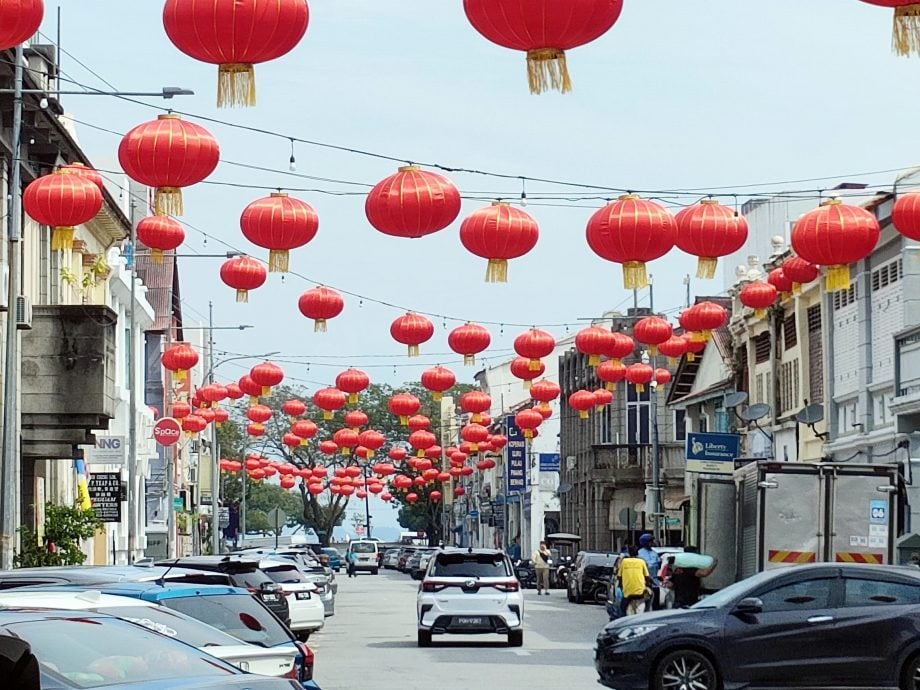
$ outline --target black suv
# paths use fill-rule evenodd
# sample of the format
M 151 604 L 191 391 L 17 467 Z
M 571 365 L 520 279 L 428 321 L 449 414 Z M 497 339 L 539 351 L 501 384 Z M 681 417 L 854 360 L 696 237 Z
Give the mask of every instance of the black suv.
M 231 556 L 208 556 L 186 557 L 172 560 L 158 561 L 156 565 L 216 572 L 225 574 L 229 577 L 233 586 L 244 588 L 257 597 L 287 626 L 290 622 L 289 607 L 279 585 L 259 568 L 259 560 L 230 555 Z
M 583 603 L 587 601 L 602 603 L 606 601 L 609 583 L 614 576 L 619 554 L 583 551 L 578 554 L 568 577 L 567 590 L 567 599 L 572 602 Z

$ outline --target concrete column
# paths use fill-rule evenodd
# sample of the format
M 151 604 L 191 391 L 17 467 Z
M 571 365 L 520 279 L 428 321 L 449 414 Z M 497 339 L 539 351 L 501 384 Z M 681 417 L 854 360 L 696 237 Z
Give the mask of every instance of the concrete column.
M 858 290 L 857 310 L 858 314 L 858 384 L 859 392 L 857 400 L 857 417 L 863 425 L 862 432 L 867 433 L 872 430 L 873 420 L 872 396 L 867 388 L 872 380 L 872 334 L 873 322 L 871 305 L 872 301 L 872 283 L 871 279 L 873 267 L 871 255 L 858 264 L 858 273 L 854 280 Z M 840 430 L 844 433 L 848 430 Z

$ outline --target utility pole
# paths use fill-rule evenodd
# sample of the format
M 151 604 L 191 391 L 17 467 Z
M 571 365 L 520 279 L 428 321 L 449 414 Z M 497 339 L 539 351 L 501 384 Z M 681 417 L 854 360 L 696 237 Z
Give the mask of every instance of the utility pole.
M 211 447 L 210 460 L 212 505 L 211 538 L 211 553 L 215 555 L 220 553 L 220 544 L 219 527 L 220 523 L 219 512 L 219 495 L 220 491 L 219 480 L 219 449 L 216 423 L 211 423 Z M 209 357 L 209 375 L 208 380 L 211 385 L 215 382 L 214 342 L 213 333 L 213 302 L 209 301 L 209 320 L 208 335 Z
M 365 504 L 365 512 L 366 538 L 370 539 L 372 537 L 371 518 L 369 510 L 369 496 L 366 488 L 367 486 L 367 480 L 370 476 L 370 467 L 368 461 L 365 459 L 363 469 L 363 476 L 365 480 L 365 496 L 364 500 Z
M 663 531 L 663 523 L 666 518 L 663 511 L 660 480 L 660 453 L 657 398 L 659 393 L 656 381 L 653 374 L 653 381 L 650 387 L 650 411 L 652 454 L 652 486 L 656 539 L 660 542 Z M 652 276 L 649 276 L 649 293 L 650 311 L 654 314 L 654 292 Z M 651 356 L 650 362 L 653 372 L 657 369 L 657 356 Z
M 176 458 L 178 443 L 166 448 L 167 459 L 166 470 L 167 494 L 167 550 L 168 558 L 177 558 L 176 516 L 175 511 L 175 484 Z M 171 370 L 165 369 L 165 379 L 164 414 L 171 414 L 173 399 L 173 383 Z M 168 293 L 169 297 L 167 306 L 168 312 L 167 334 L 165 350 L 169 350 L 173 343 L 173 291 L 171 285 Z M 169 257 L 174 263 L 173 269 L 175 272 L 175 258 Z
M 18 400 L 19 358 L 19 334 L 16 321 L 16 302 L 19 291 L 20 279 L 19 275 L 22 199 L 21 162 L 23 114 L 24 49 L 21 43 L 15 50 L 13 119 L 11 150 L 10 181 L 8 191 L 8 232 L 7 259 L 9 277 L 7 307 L 6 339 L 5 346 L 2 451 L 0 470 L 0 483 L 2 487 L 0 506 L 0 568 L 11 569 L 19 523 L 18 501 L 21 490 L 20 467 L 20 445 Z
M 135 349 L 136 307 L 136 234 L 133 211 L 135 204 L 133 200 L 131 204 L 129 245 L 130 251 L 129 265 L 130 295 L 130 304 L 128 310 L 128 328 L 126 336 L 127 364 L 127 386 L 129 393 L 128 447 L 127 465 L 128 475 L 128 562 L 133 563 L 136 551 L 137 525 L 140 516 L 138 491 L 137 430 L 136 424 L 137 414 L 137 385 Z

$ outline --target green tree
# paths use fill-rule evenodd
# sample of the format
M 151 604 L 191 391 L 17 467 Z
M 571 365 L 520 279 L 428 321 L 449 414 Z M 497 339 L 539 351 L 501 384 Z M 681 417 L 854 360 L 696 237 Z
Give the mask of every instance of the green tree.
M 92 509 L 85 510 L 75 506 L 62 506 L 48 503 L 45 508 L 44 534 L 41 540 L 35 531 L 25 527 L 21 528 L 21 550 L 14 555 L 14 567 L 33 567 L 79 565 L 85 561 L 86 557 L 81 548 L 81 542 L 92 537 L 102 525 Z

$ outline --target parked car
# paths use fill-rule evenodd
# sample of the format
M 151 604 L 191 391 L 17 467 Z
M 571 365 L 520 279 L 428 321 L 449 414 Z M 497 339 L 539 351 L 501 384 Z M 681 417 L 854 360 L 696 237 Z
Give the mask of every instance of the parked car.
M 323 553 L 327 555 L 329 560 L 328 567 L 338 573 L 341 569 L 342 565 L 342 556 L 338 550 L 330 547 L 323 548 Z
M 572 602 L 583 603 L 587 601 L 602 603 L 607 601 L 609 584 L 614 578 L 620 554 L 589 552 L 582 552 L 578 553 L 568 577 L 567 588 L 567 599 Z
M 259 561 L 259 568 L 278 584 L 287 599 L 290 613 L 290 622 L 289 627 L 299 640 L 306 642 L 311 634 L 321 629 L 325 621 L 325 608 L 320 596 L 324 588 L 308 580 L 295 562 L 279 557 L 265 558 Z
M 349 556 L 353 556 L 353 561 L 349 566 L 356 572 L 365 571 L 369 572 L 373 575 L 377 575 L 379 571 L 378 554 L 378 546 L 376 541 L 372 540 L 350 541 L 346 558 L 347 561 Z
M 920 634 L 916 622 L 920 616 L 920 572 L 917 568 L 828 563 L 769 570 L 729 586 L 688 609 L 655 612 L 616 620 L 606 625 L 597 638 L 595 661 L 601 684 L 621 690 L 642 690 L 672 686 L 664 680 L 674 678 L 697 690 L 716 690 L 723 687 L 839 688 L 843 687 L 916 688 L 920 673 Z
M 420 558 L 417 574 L 413 573 L 413 579 L 422 579 L 427 571 L 430 562 L 433 557 L 440 549 L 432 549 L 423 553 Z
M 7 571 L 0 571 L 0 590 L 37 585 L 66 585 L 70 584 L 91 586 L 116 582 L 151 582 L 161 580 L 170 582 L 199 584 L 232 585 L 231 580 L 228 574 L 183 568 L 159 567 L 150 564 L 141 566 L 62 566 L 25 568 Z
M 58 591 L 19 589 L 0 593 L 0 610 L 14 608 L 73 610 L 99 612 L 141 625 L 168 637 L 174 638 L 230 663 L 244 671 L 256 674 L 297 679 L 299 675 L 297 659 L 301 652 L 295 647 L 287 646 L 264 648 L 247 644 L 205 623 L 179 612 L 145 601 L 122 596 L 107 595 L 97 590 L 75 591 Z
M 507 634 L 509 646 L 521 646 L 523 642 L 523 626 L 524 598 L 507 555 L 498 549 L 446 549 L 436 553 L 422 582 L 417 597 L 417 642 L 419 647 L 430 646 L 434 634 Z
M 418 547 L 406 547 L 401 550 L 397 560 L 397 564 L 396 569 L 402 572 L 406 572 L 407 563 L 409 558 L 414 554 Z
M 398 565 L 398 562 L 401 550 L 397 548 L 386 549 L 382 559 L 381 566 L 386 569 L 396 569 Z
M 405 572 L 409 574 L 412 579 L 421 579 L 421 570 L 420 565 L 422 557 L 426 551 L 418 549 L 406 559 Z
M 271 558 L 281 558 L 292 561 L 297 564 L 308 581 L 317 585 L 321 590 L 319 595 L 324 607 L 325 617 L 333 616 L 335 612 L 335 599 L 337 594 L 338 586 L 334 572 L 329 568 L 320 564 L 315 558 L 315 554 L 308 548 L 294 548 L 274 550 L 262 549 L 253 549 L 242 552 L 248 554 Z
M 218 572 L 229 576 L 233 586 L 245 588 L 255 595 L 286 625 L 290 625 L 290 612 L 288 603 L 279 585 L 259 569 L 259 560 L 239 555 L 186 557 L 158 563 L 156 565 L 169 566 L 181 568 L 186 567 L 198 570 Z
M 17 637 L 28 643 L 40 666 L 43 688 L 58 690 L 105 688 L 109 690 L 143 690 L 147 688 L 178 690 L 295 690 L 297 681 L 250 675 L 231 665 L 194 647 L 125 620 L 99 613 L 50 610 L 8 609 L 0 611 L 0 634 Z

